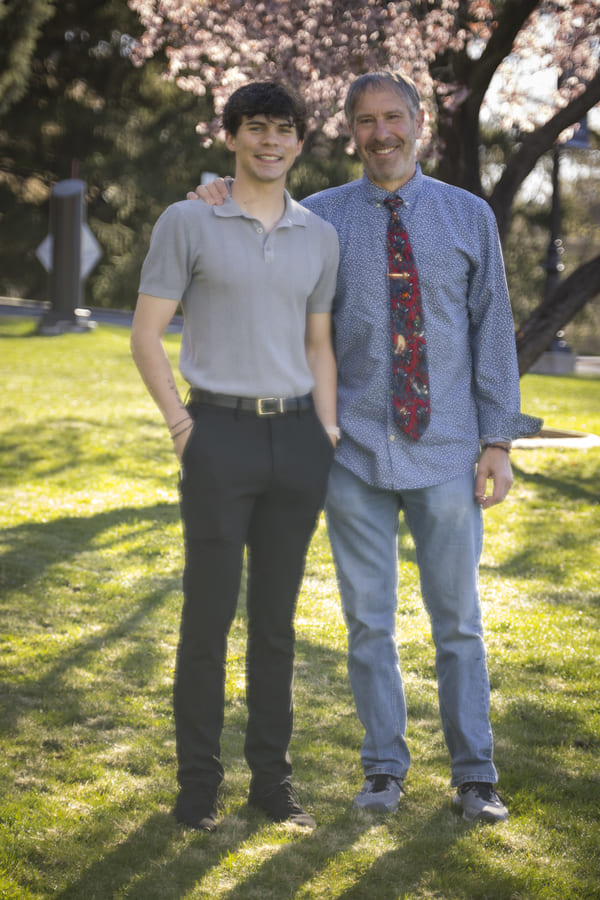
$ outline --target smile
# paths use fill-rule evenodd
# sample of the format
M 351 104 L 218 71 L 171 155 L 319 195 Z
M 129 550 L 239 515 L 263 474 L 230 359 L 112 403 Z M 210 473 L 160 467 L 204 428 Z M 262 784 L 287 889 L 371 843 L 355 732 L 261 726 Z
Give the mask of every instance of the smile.
M 371 153 L 375 155 L 385 156 L 389 155 L 399 149 L 395 146 L 391 147 L 376 149 L 371 149 Z

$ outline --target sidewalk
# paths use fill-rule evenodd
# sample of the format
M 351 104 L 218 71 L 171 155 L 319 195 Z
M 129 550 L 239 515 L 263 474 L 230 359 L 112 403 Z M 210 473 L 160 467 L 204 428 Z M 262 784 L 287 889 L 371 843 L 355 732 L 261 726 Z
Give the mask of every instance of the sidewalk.
M 600 446 L 600 437 L 591 433 L 579 432 L 561 429 L 543 428 L 539 433 L 528 438 L 520 438 L 514 441 L 512 445 L 514 449 L 534 449 L 556 447 L 561 447 L 573 449 L 587 449 L 591 447 Z
M 22 300 L 17 298 L 0 297 L 0 316 L 14 316 L 40 318 L 51 308 L 51 304 L 47 301 Z M 134 311 L 102 308 L 96 307 L 85 307 L 84 312 L 89 315 L 89 321 L 98 324 L 120 325 L 130 327 Z M 173 319 L 167 331 L 180 332 L 183 325 L 183 316 L 177 315 Z

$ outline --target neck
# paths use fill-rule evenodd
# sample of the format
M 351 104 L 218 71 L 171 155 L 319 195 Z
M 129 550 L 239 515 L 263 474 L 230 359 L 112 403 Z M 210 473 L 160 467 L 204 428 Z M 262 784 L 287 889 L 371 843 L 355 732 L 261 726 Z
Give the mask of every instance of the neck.
M 236 176 L 232 189 L 232 197 L 239 208 L 249 215 L 259 220 L 267 231 L 271 231 L 283 215 L 285 208 L 284 183 L 280 182 L 266 183 L 250 183 L 242 177 Z
M 401 179 L 397 179 L 389 181 L 376 180 L 365 170 L 366 175 L 373 184 L 389 193 L 394 193 L 413 179 L 417 171 L 415 167 L 409 176 Z

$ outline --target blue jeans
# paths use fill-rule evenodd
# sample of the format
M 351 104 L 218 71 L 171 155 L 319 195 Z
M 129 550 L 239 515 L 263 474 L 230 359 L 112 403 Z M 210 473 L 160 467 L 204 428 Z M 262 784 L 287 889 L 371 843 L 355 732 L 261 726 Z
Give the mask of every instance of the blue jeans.
M 497 774 L 492 759 L 493 743 L 489 717 L 489 687 L 478 590 L 478 570 L 483 531 L 481 510 L 474 500 L 474 479 L 471 472 L 445 484 L 417 490 L 390 491 L 370 486 L 335 462 L 330 474 L 326 510 L 329 532 L 348 631 L 348 670 L 357 711 L 365 732 L 361 757 L 365 775 L 382 773 L 405 779 L 411 760 L 406 741 L 406 706 L 396 643 L 396 624 L 398 573 L 398 519 L 401 509 L 415 543 L 423 599 L 430 618 L 435 649 L 441 722 L 452 765 L 452 785 L 457 786 L 468 781 L 497 782 Z

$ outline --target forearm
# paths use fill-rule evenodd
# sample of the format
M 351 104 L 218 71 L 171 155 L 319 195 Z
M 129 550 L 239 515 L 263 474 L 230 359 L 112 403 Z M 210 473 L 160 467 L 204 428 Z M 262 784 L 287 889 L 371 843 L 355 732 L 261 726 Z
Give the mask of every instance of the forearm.
M 178 304 L 141 294 L 138 298 L 138 302 L 133 321 L 130 345 L 134 361 L 149 392 L 163 416 L 173 439 L 175 452 L 179 459 L 191 430 L 193 422 L 179 394 L 172 368 L 163 344 L 163 334 Z
M 144 383 L 164 418 L 169 429 L 173 429 L 179 420 L 188 416 L 187 411 L 178 391 L 173 371 L 161 340 L 158 336 L 134 330 L 131 337 L 131 350 L 133 358 Z
M 337 369 L 332 347 L 322 347 L 317 351 L 307 354 L 307 358 L 314 380 L 313 397 L 317 414 L 323 426 L 329 433 L 337 427 Z

